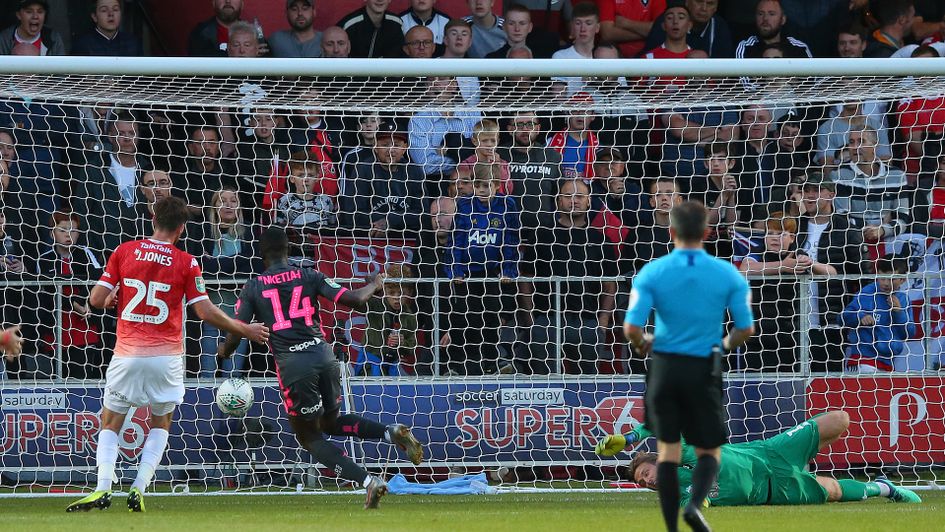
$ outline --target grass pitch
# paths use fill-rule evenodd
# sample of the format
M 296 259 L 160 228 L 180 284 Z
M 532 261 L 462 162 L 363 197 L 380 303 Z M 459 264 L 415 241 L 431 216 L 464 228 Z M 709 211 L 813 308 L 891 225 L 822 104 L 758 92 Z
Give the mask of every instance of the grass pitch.
M 24 499 L 0 499 L 0 531 L 39 531 L 99 532 L 110 531 L 173 532 L 244 531 L 374 530 L 383 531 L 543 531 L 630 531 L 663 529 L 655 493 L 616 493 L 523 493 L 486 496 L 388 496 L 383 499 L 379 510 L 367 512 L 361 509 L 363 498 L 357 495 L 224 496 L 202 497 L 198 496 L 146 497 L 147 514 L 131 514 L 126 510 L 124 496 L 115 497 L 109 510 L 66 515 L 64 508 L 73 499 L 63 498 Z M 942 530 L 945 507 L 945 492 L 922 491 L 922 505 L 893 504 L 881 498 L 860 502 L 797 507 L 710 508 L 705 514 L 716 531 L 775 531 L 818 530 L 866 532 L 881 531 Z

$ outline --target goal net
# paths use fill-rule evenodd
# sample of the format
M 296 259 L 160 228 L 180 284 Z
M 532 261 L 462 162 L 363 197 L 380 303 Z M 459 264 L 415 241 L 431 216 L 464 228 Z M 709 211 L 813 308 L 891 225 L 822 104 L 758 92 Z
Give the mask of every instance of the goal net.
M 124 241 L 149 237 L 153 202 L 170 195 L 186 199 L 193 216 L 179 245 L 200 261 L 213 302 L 231 314 L 243 282 L 264 270 L 253 245 L 260 230 L 273 224 L 287 229 L 293 262 L 322 272 L 344 285 L 357 286 L 376 273 L 388 274 L 385 290 L 363 314 L 320 301 L 321 326 L 343 365 L 343 410 L 412 426 L 427 452 L 416 468 L 387 443 L 337 440 L 356 461 L 375 471 L 426 481 L 485 471 L 489 482 L 503 487 L 588 489 L 630 486 L 625 459 L 601 459 L 592 452 L 596 440 L 642 422 L 647 361 L 630 354 L 621 327 L 634 272 L 671 250 L 668 211 L 681 200 L 698 200 L 710 209 L 709 252 L 736 264 L 751 279 L 757 335 L 724 359 L 726 402 L 732 443 L 767 439 L 827 410 L 845 410 L 852 420 L 846 436 L 816 456 L 810 467 L 839 476 L 881 474 L 918 487 L 939 481 L 945 457 L 942 356 L 945 201 L 945 69 L 935 60 L 865 61 L 481 61 L 87 60 L 79 58 L 4 58 L 0 91 L 0 326 L 22 325 L 25 353 L 0 365 L 0 492 L 14 494 L 69 492 L 93 482 L 103 383 L 115 340 L 116 315 L 88 308 L 86 297 L 113 250 Z M 186 396 L 175 419 L 155 490 L 182 492 L 333 490 L 345 486 L 298 447 L 285 419 L 271 357 L 264 346 L 243 344 L 228 362 L 215 357 L 221 333 L 191 316 L 186 321 Z M 148 428 L 149 409 L 137 408 L 123 427 L 117 475 L 122 486 L 131 482 Z M 256 401 L 245 418 L 227 417 L 214 405 L 214 387 L 230 376 L 247 378 Z

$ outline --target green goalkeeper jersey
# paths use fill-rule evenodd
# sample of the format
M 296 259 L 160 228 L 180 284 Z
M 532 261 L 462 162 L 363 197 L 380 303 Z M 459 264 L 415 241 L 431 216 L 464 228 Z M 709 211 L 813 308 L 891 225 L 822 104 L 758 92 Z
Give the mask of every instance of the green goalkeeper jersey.
M 763 440 L 738 444 L 726 444 L 721 446 L 720 470 L 716 484 L 711 489 L 708 497 L 711 505 L 723 506 L 744 505 L 758 505 L 768 503 L 770 482 L 772 474 L 767 462 L 767 456 Z M 687 504 L 691 495 L 692 473 L 697 461 L 696 449 L 683 441 L 681 466 L 679 470 L 679 478 L 681 494 L 681 505 Z M 650 431 L 641 425 L 632 430 L 640 442 L 651 435 Z

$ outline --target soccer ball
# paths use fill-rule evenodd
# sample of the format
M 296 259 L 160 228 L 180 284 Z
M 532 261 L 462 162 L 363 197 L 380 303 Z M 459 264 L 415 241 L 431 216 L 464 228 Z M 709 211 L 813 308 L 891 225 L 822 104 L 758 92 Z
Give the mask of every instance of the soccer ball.
M 237 378 L 229 378 L 222 383 L 216 390 L 216 403 L 220 410 L 226 414 L 232 416 L 244 416 L 254 402 L 254 392 L 250 383 L 243 379 Z

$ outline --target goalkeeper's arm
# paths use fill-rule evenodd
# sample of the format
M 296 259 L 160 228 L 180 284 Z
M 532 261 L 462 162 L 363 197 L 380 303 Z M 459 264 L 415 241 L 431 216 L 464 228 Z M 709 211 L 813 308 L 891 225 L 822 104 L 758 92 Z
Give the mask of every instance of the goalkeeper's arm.
M 641 443 L 653 434 L 642 424 L 634 427 L 630 432 L 623 434 L 608 435 L 595 446 L 595 453 L 604 456 L 613 456 L 628 449 L 632 450 L 642 444 Z

